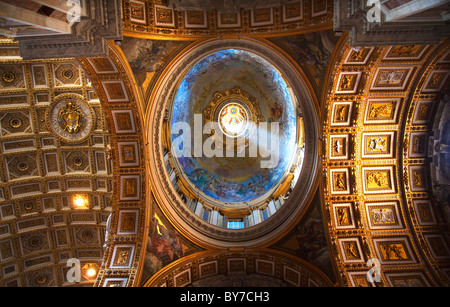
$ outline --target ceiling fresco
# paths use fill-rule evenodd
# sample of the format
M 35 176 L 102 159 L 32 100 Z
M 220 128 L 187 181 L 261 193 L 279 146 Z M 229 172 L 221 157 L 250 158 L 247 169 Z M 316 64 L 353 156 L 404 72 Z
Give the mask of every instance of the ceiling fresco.
M 212 54 L 204 58 L 191 68 L 180 83 L 174 99 L 171 117 L 172 125 L 181 122 L 188 123 L 193 129 L 195 125 L 195 114 L 202 114 L 215 94 L 238 86 L 255 99 L 259 112 L 258 117 L 261 122 L 279 123 L 279 142 L 274 144 L 278 147 L 279 156 L 271 158 L 278 162 L 271 168 L 261 168 L 261 161 L 267 159 L 264 152 L 258 151 L 257 155 L 252 156 L 248 153 L 240 158 L 237 153 L 232 157 L 221 157 L 217 155 L 211 158 L 204 155 L 200 157 L 179 157 L 178 159 L 183 171 L 196 188 L 208 196 L 226 203 L 234 203 L 250 201 L 263 195 L 274 187 L 283 177 L 289 166 L 296 147 L 296 120 L 295 101 L 289 92 L 288 85 L 279 72 L 260 56 L 246 51 L 235 49 L 227 49 Z M 249 136 L 249 147 L 262 145 L 257 136 Z M 272 139 L 278 135 L 270 134 L 266 146 L 271 146 Z M 176 140 L 182 133 L 176 134 L 172 133 L 172 141 Z M 203 134 L 203 144 L 211 135 Z M 271 131 L 259 131 L 260 135 Z M 190 148 L 194 149 L 194 137 Z M 249 124 L 257 126 L 256 121 Z M 217 123 L 220 118 L 213 118 Z
M 323 31 L 315 32 L 284 37 L 268 38 L 268 40 L 274 43 L 290 55 L 302 68 L 308 76 L 319 95 L 325 86 L 324 82 L 330 59 L 338 38 L 332 30 Z
M 189 45 L 190 42 L 152 40 L 128 37 L 124 37 L 120 45 L 127 59 L 134 76 L 135 81 L 138 85 L 138 90 L 142 98 L 141 102 L 144 110 L 146 110 L 149 98 L 153 86 L 167 64 L 184 48 Z

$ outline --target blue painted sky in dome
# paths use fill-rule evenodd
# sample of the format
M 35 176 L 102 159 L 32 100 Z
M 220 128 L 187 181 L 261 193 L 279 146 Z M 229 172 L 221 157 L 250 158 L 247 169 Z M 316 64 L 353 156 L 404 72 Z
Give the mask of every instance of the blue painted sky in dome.
M 226 49 L 214 53 L 202 59 L 188 71 L 179 85 L 173 103 L 171 124 L 178 122 L 187 122 L 191 127 L 193 133 L 194 121 L 194 114 L 201 114 L 208 105 L 214 93 L 238 86 L 257 99 L 265 122 L 276 122 L 280 124 L 279 162 L 276 168 L 268 169 L 262 169 L 259 161 L 268 159 L 260 157 L 252 159 L 248 158 L 224 159 L 226 158 L 187 157 L 179 158 L 178 161 L 187 177 L 200 191 L 214 199 L 231 203 L 247 202 L 263 195 L 280 181 L 288 168 L 291 158 L 295 151 L 296 123 L 295 109 L 285 81 L 278 71 L 263 58 L 250 52 L 238 49 Z M 172 135 L 172 140 L 176 139 L 179 135 Z

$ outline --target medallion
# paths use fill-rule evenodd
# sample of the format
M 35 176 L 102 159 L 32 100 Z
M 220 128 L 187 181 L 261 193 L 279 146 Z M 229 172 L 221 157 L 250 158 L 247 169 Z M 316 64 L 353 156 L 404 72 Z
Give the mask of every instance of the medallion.
M 82 96 L 75 94 L 64 94 L 56 97 L 55 101 L 47 115 L 47 120 L 49 125 L 56 134 L 65 141 L 72 142 L 81 142 L 89 135 L 93 127 L 94 121 L 94 114 L 92 110 L 84 100 Z

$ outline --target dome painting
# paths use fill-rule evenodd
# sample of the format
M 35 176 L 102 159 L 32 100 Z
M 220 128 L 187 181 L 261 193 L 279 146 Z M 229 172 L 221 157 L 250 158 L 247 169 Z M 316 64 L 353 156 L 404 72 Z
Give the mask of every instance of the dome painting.
M 198 61 L 185 75 L 175 92 L 171 114 L 171 127 L 181 122 L 187 124 L 191 131 L 171 131 L 172 142 L 178 146 L 177 138 L 190 132 L 190 143 L 181 145 L 192 149 L 187 154 L 177 157 L 177 161 L 186 179 L 194 186 L 195 190 L 208 198 L 225 203 L 245 203 L 262 197 L 275 188 L 288 172 L 296 149 L 296 111 L 288 85 L 278 70 L 262 57 L 251 52 L 239 49 L 225 49 L 213 53 Z M 205 113 L 215 95 L 223 95 L 221 104 L 214 107 L 218 110 L 210 116 L 217 124 L 211 131 L 231 140 L 241 141 L 241 147 L 236 145 L 232 154 L 225 152 L 221 155 L 216 143 L 216 155 L 196 154 L 195 133 L 201 132 L 202 146 L 206 146 L 211 135 L 205 132 Z M 231 93 L 236 88 L 248 98 L 226 97 L 227 93 Z M 250 99 L 255 103 L 254 107 L 249 103 Z

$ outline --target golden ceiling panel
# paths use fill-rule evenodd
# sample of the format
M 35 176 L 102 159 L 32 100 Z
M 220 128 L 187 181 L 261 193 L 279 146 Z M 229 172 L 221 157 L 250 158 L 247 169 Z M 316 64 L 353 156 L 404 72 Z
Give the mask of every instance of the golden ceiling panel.
M 426 161 L 427 135 L 434 106 L 442 93 L 449 73 L 449 64 L 437 62 L 447 53 L 448 41 L 438 46 L 397 46 L 354 48 L 346 46 L 340 51 L 331 76 L 330 90 L 326 103 L 326 121 L 323 132 L 325 141 L 323 166 L 326 183 L 325 194 L 325 212 L 329 219 L 331 245 L 337 260 L 337 268 L 342 283 L 349 286 L 360 286 L 439 285 L 448 284 L 449 276 L 444 274 L 449 266 L 448 243 L 437 227 L 432 196 L 428 179 L 429 168 Z M 380 280 L 372 282 L 366 276 L 374 271 L 374 262 L 380 270 Z M 415 217 L 422 214 L 421 219 L 425 227 L 420 227 Z
M 0 280 L 1 286 L 57 286 L 94 285 L 95 279 L 91 277 L 84 277 L 79 285 L 68 283 L 66 261 L 71 258 L 78 258 L 83 265 L 98 265 L 102 258 L 106 222 L 111 210 L 111 201 L 113 182 L 110 161 L 107 157 L 107 147 L 109 142 L 108 129 L 96 92 L 80 65 L 73 59 L 35 60 L 25 61 L 16 55 L 17 43 L 3 38 L 0 43 L 1 54 L 0 61 L 0 179 Z M 79 207 L 75 199 L 83 201 Z
M 159 39 L 182 40 L 228 36 L 244 35 L 249 36 L 280 36 L 288 34 L 309 32 L 316 29 L 332 28 L 333 1 L 327 0 L 316 1 L 304 0 L 293 1 L 289 3 L 249 9 L 242 8 L 232 12 L 221 12 L 214 8 L 192 9 L 181 10 L 165 6 L 161 0 L 128 0 L 123 2 L 123 27 L 125 35 L 146 38 Z

